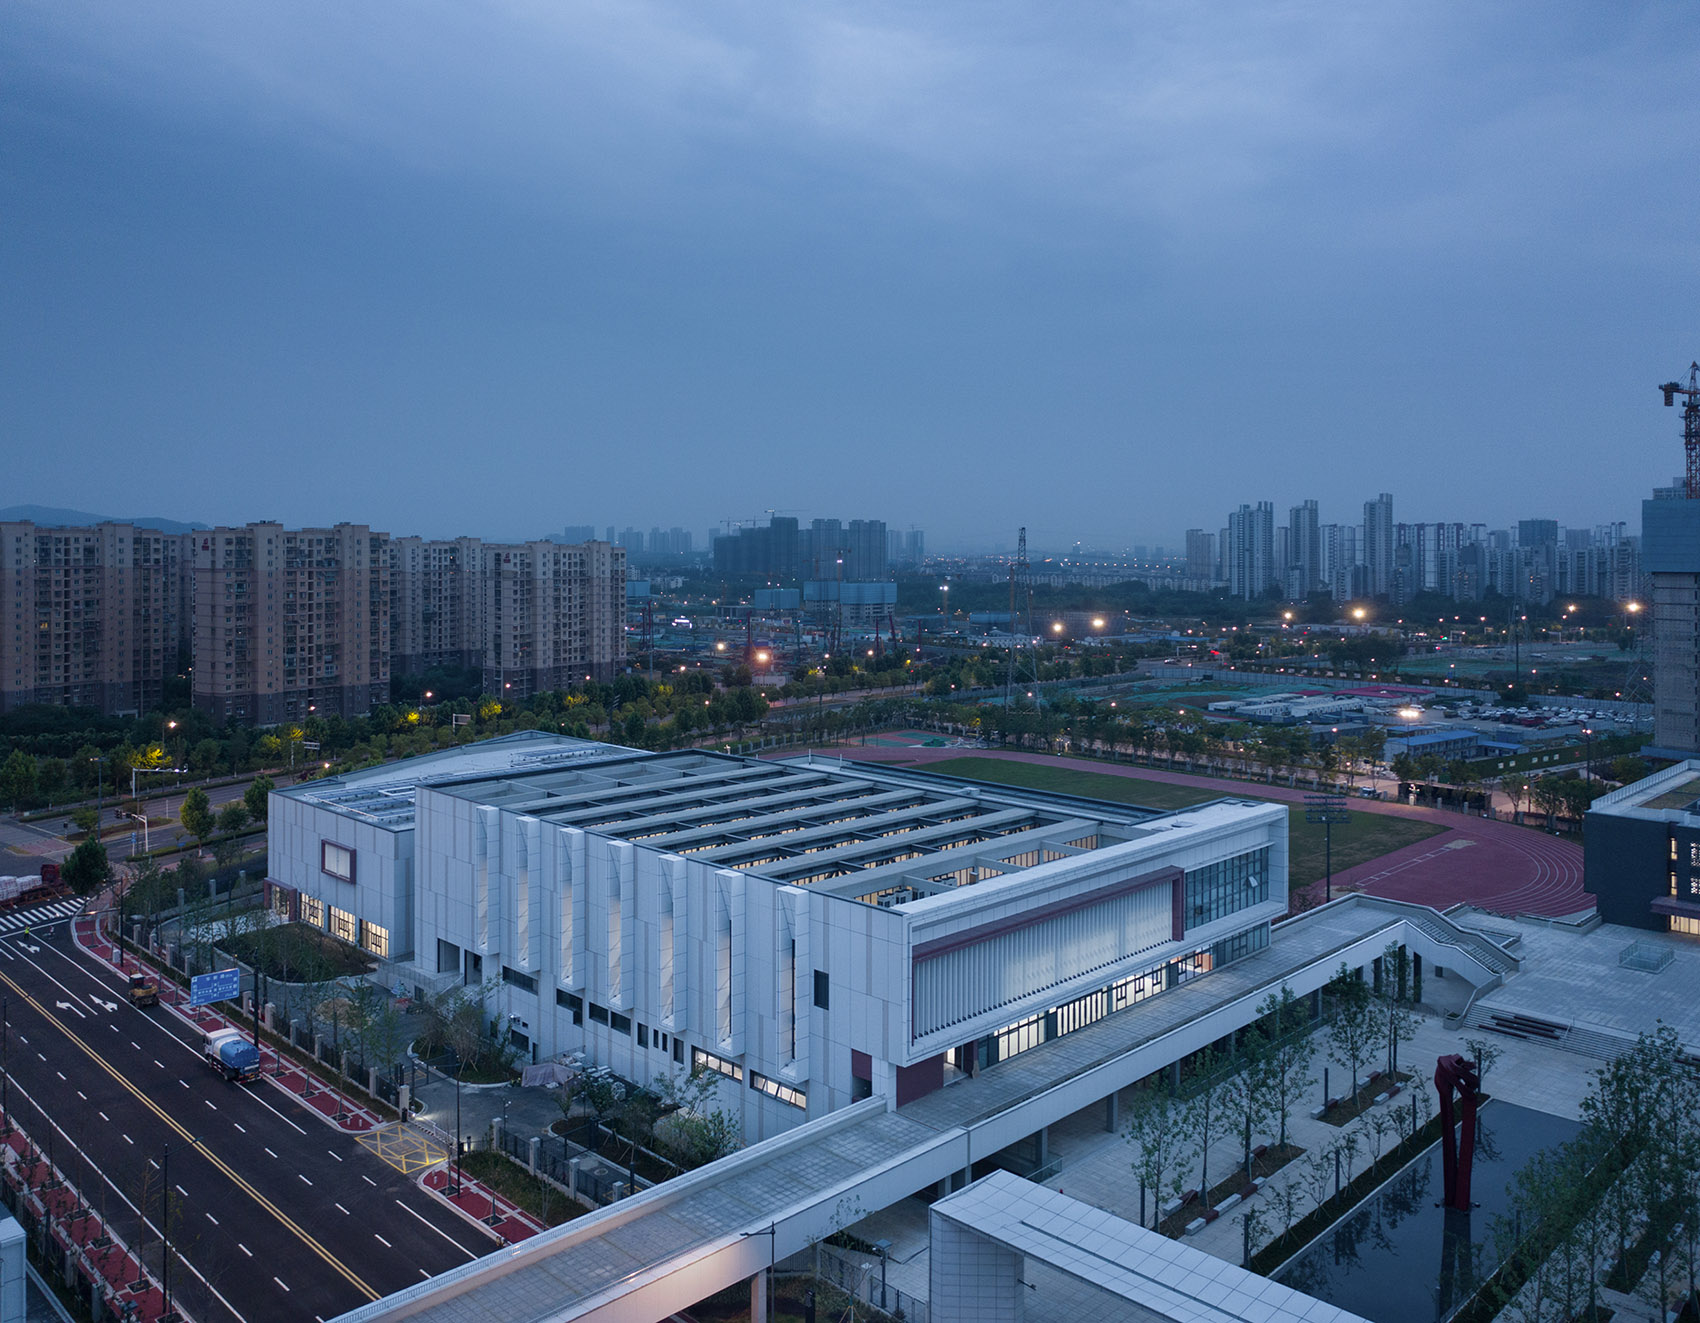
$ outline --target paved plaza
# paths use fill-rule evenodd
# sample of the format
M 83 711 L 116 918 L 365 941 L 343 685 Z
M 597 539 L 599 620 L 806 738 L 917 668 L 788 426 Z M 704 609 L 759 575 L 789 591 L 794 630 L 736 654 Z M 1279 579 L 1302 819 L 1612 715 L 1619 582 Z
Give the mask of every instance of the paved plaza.
M 1493 1098 L 1576 1121 L 1601 1060 L 1562 1048 L 1483 1032 L 1447 1027 L 1447 1011 L 1461 1011 L 1470 990 L 1456 979 L 1425 980 L 1424 1007 L 1414 1040 L 1400 1048 L 1400 1067 L 1418 1073 L 1394 1104 L 1407 1106 L 1411 1088 L 1420 1082 L 1434 1096 L 1430 1078 L 1438 1056 L 1466 1052 L 1465 1039 L 1480 1037 L 1501 1051 L 1483 1084 Z M 1524 938 L 1525 969 L 1493 995 L 1508 997 L 1526 987 L 1549 1019 L 1563 1014 L 1571 1019 L 1591 1004 L 1606 965 L 1615 976 L 1619 949 L 1639 933 L 1607 926 L 1588 932 L 1492 918 L 1496 930 L 1515 926 Z M 1136 1153 L 1124 1134 L 1105 1132 L 1102 1108 L 1093 1106 L 1050 1128 L 1049 1149 L 1053 1167 L 1046 1186 L 1133 1222 L 1140 1220 L 1139 1187 L 1132 1166 Z M 856 1224 L 853 1232 L 868 1241 L 891 1240 L 888 1281 L 904 1293 L 926 1294 L 929 1268 L 926 1203 L 913 1197 Z M 1319 1035 L 1314 1094 L 1289 1120 L 1289 1139 L 1307 1150 L 1328 1146 L 1342 1134 L 1341 1128 L 1310 1118 L 1309 1109 L 1321 1101 L 1321 1072 L 1327 1049 Z M 1237 1264 L 1242 1259 L 1244 1229 L 1239 1208 L 1185 1239 L 1187 1244 Z M 1675 963 L 1660 975 L 1637 975 L 1630 990 L 1617 993 L 1627 1007 L 1648 979 L 1667 978 L 1670 998 L 1680 1002 L 1682 986 L 1690 989 L 1690 1006 L 1680 1009 L 1679 1032 L 1700 1014 L 1692 1003 L 1697 977 Z M 1273 1222 L 1273 1190 L 1302 1179 L 1303 1158 L 1276 1173 L 1253 1202 Z M 1229 1141 L 1211 1150 L 1212 1183 L 1231 1171 L 1240 1159 L 1238 1143 Z M 1644 1028 L 1664 1006 L 1662 999 L 1640 1017 Z M 1281 1229 L 1273 1225 L 1254 1244 L 1266 1243 Z M 1300 1206 L 1300 1217 L 1315 1205 L 1307 1196 Z M 1331 1066 L 1338 1094 L 1340 1067 Z M 1700 952 L 1687 952 L 1698 963 Z

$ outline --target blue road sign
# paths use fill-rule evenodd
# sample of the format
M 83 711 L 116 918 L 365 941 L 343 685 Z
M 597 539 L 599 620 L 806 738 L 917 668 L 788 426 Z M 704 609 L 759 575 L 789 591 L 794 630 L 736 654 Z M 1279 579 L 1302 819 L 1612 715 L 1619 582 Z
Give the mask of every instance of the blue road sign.
M 191 1006 L 200 1006 L 219 1001 L 236 999 L 240 993 L 240 971 L 236 967 L 191 977 L 190 1002 Z

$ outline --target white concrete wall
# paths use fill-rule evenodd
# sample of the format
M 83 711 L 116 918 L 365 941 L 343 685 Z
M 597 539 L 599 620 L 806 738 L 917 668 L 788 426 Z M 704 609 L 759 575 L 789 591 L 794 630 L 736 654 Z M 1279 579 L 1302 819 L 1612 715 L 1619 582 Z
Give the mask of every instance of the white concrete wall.
M 414 832 L 391 830 L 307 801 L 275 792 L 268 797 L 268 873 L 271 878 L 303 894 L 317 898 L 388 930 L 391 959 L 404 959 L 412 954 Z M 321 841 L 330 841 L 355 851 L 355 882 L 351 885 L 325 874 L 321 868 Z

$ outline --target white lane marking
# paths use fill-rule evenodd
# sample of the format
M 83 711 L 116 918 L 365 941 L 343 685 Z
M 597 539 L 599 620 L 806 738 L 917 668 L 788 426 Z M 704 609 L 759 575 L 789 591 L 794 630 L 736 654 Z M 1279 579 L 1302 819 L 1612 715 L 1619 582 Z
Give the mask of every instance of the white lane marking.
M 290 1292 L 290 1287 L 278 1277 L 274 1275 L 273 1280 L 286 1292 Z
M 103 1122 L 110 1123 L 110 1119 L 104 1112 L 98 1111 L 97 1112 Z
M 203 1100 L 207 1106 L 213 1110 L 218 1110 L 217 1106 L 209 1100 Z
M 126 1143 L 134 1145 L 134 1141 L 126 1134 L 123 1134 L 122 1137 Z
M 186 1199 L 189 1197 L 187 1192 L 180 1184 L 175 1186 L 177 1192 Z
M 206 1216 L 215 1226 L 219 1225 L 218 1219 L 208 1212 Z
M 164 1069 L 163 1064 L 158 1059 L 154 1059 L 154 1063 L 159 1069 Z
M 340 1162 L 344 1161 L 342 1156 L 333 1151 L 327 1150 L 334 1159 Z
M 56 1071 L 55 1073 L 61 1081 L 66 1081 L 66 1076 L 61 1072 Z
M 253 1257 L 252 1251 L 248 1250 L 246 1246 L 238 1242 L 237 1248 L 243 1252 L 246 1255 L 251 1258 Z
M 392 1244 L 380 1235 L 374 1234 L 374 1238 L 377 1240 L 387 1248 L 393 1248 Z
M 267 1147 L 264 1150 L 267 1154 L 275 1159 L 278 1155 Z
M 366 1181 L 370 1185 L 376 1188 L 376 1182 L 369 1177 L 362 1174 L 362 1179 Z
M 233 1122 L 233 1124 L 238 1131 L 245 1134 L 247 1133 L 245 1128 L 238 1123 Z
M 311 1187 L 314 1183 L 302 1173 L 298 1173 L 298 1178 Z
M 132 1039 L 131 1044 L 133 1049 L 140 1050 L 138 1043 L 133 1040 Z
M 348 1210 L 339 1203 L 336 1203 L 332 1205 L 345 1215 L 351 1215 Z
M 396 1199 L 395 1204 L 411 1215 L 463 1253 L 467 1255 L 470 1260 L 479 1257 L 455 1240 L 400 1200 Z

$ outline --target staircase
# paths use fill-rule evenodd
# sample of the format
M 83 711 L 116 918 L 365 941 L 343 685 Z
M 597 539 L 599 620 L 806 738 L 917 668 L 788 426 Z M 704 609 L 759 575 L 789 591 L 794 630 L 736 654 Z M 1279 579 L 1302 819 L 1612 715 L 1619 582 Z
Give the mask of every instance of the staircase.
M 1606 1029 L 1555 1022 L 1519 1012 L 1502 1010 L 1476 1005 L 1464 1019 L 1463 1028 L 1489 1032 L 1522 1040 L 1548 1044 L 1582 1055 L 1605 1061 L 1613 1060 L 1634 1044 L 1633 1037 Z

